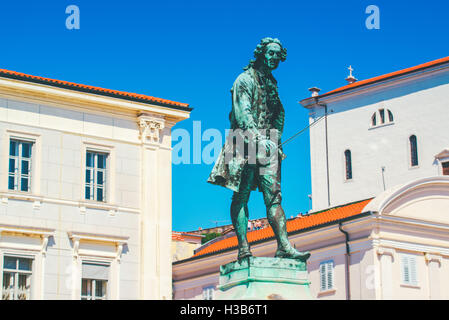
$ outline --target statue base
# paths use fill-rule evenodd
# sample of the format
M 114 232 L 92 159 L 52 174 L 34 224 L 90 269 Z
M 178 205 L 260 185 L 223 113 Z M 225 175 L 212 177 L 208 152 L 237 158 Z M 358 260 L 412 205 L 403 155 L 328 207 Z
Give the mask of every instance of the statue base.
M 216 300 L 265 300 L 269 299 L 280 300 L 308 300 L 312 299 L 310 292 L 307 268 L 307 263 L 292 259 L 261 257 L 249 257 L 220 266 L 220 274 L 218 290 L 216 296 Z

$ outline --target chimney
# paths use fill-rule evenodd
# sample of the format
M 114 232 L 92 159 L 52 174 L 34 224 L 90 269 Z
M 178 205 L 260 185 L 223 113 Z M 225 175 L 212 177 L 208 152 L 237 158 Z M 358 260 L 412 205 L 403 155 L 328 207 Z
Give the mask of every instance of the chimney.
M 318 96 L 320 91 L 321 91 L 321 89 L 317 87 L 313 87 L 308 89 L 312 94 L 311 96 L 314 97 Z

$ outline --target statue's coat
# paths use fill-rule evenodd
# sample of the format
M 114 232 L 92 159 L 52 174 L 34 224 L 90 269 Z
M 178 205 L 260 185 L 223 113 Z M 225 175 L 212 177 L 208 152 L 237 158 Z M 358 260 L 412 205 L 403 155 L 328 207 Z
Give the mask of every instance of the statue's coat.
M 285 116 L 283 107 L 278 95 L 277 86 L 277 82 L 271 74 L 265 75 L 251 67 L 239 75 L 235 81 L 231 90 L 232 98 L 232 110 L 229 117 L 230 121 L 231 130 L 238 129 L 247 130 L 255 135 L 258 130 L 265 129 L 278 129 L 278 143 L 279 145 L 283 129 Z M 237 151 L 233 157 L 228 156 L 235 150 L 231 140 L 228 136 L 209 177 L 208 182 L 228 188 L 238 193 L 241 180 L 242 171 L 247 162 L 242 152 Z M 282 160 L 285 157 L 280 148 L 278 149 Z M 252 187 L 253 190 L 257 188 L 257 181 Z

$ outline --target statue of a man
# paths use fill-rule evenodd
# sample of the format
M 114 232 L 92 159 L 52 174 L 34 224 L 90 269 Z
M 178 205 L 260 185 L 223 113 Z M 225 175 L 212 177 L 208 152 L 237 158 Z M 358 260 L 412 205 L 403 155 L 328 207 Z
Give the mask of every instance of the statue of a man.
M 284 124 L 284 110 L 277 91 L 277 82 L 271 72 L 278 67 L 280 61 L 286 61 L 286 50 L 278 39 L 264 38 L 254 51 L 254 59 L 236 79 L 231 90 L 232 98 L 232 110 L 230 114 L 231 131 L 209 177 L 208 182 L 226 187 L 234 191 L 231 206 L 231 217 L 238 241 L 238 260 L 252 255 L 247 238 L 247 226 L 249 217 L 248 202 L 251 191 L 258 188 L 262 192 L 267 211 L 267 218 L 273 230 L 278 246 L 275 257 L 290 258 L 306 261 L 311 254 L 307 252 L 300 252 L 293 248 L 288 239 L 285 214 L 281 206 L 281 160 L 285 158 L 281 146 L 281 136 Z M 243 141 L 243 145 L 235 147 L 236 140 Z

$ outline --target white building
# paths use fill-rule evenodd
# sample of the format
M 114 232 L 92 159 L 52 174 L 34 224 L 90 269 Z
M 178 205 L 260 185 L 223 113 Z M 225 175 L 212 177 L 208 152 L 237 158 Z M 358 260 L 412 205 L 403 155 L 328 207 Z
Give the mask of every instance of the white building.
M 0 273 L 0 285 L 3 299 L 171 299 L 171 128 L 177 122 L 189 117 L 190 108 L 185 104 L 138 94 L 116 91 L 55 80 L 0 69 Z
M 310 111 L 311 162 L 313 210 L 309 215 L 287 221 L 289 240 L 301 251 L 311 251 L 308 267 L 312 297 L 316 299 L 449 299 L 449 139 L 447 125 L 449 119 L 449 57 L 367 80 L 353 82 L 336 90 L 320 95 L 317 88 L 312 88 L 313 96 L 300 102 Z M 230 237 L 198 249 L 194 257 L 173 263 L 175 299 L 210 299 L 218 288 L 219 266 L 235 260 L 237 256 L 237 238 Z M 273 256 L 277 247 L 271 227 L 247 233 L 254 256 Z
M 312 207 L 313 211 L 376 196 L 385 190 L 399 184 L 423 177 L 441 175 L 444 167 L 448 170 L 449 162 L 448 154 L 449 140 L 447 124 L 449 120 L 449 58 L 444 58 L 425 64 L 362 81 L 357 81 L 335 90 L 303 100 L 301 104 L 310 110 L 310 141 L 312 196 Z M 327 110 L 327 117 L 323 117 Z

